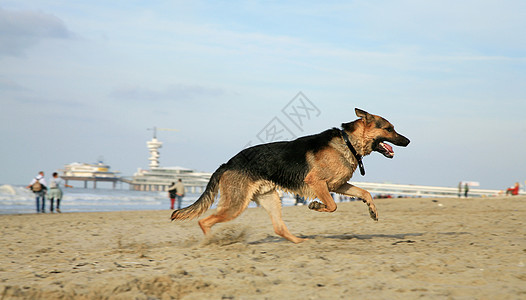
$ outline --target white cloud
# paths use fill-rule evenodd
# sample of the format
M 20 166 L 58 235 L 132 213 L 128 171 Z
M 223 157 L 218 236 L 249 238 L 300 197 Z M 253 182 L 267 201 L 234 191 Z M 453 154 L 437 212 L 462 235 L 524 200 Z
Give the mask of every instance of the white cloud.
M 25 50 L 45 39 L 68 39 L 74 36 L 68 29 L 62 20 L 51 14 L 38 11 L 16 11 L 0 9 L 0 56 L 20 56 L 24 54 Z

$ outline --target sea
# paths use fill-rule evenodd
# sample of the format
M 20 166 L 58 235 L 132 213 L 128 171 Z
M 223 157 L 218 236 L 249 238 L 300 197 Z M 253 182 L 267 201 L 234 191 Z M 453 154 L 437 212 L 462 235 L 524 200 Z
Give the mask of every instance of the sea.
M 167 192 L 160 192 L 138 191 L 123 189 L 99 188 L 95 189 L 91 188 L 75 188 L 63 188 L 64 195 L 60 207 L 62 213 L 81 212 L 131 211 L 136 210 L 167 210 L 171 207 Z M 0 186 L 0 215 L 11 214 L 23 214 L 36 213 L 36 203 L 34 193 L 29 190 L 24 186 L 4 184 Z M 185 207 L 195 202 L 199 197 L 201 193 L 191 193 L 184 196 L 182 205 Z M 289 206 L 294 205 L 295 201 L 293 197 L 286 194 L 282 199 L 283 206 Z M 49 214 L 50 200 L 46 199 L 45 211 Z M 255 203 L 251 202 L 249 207 L 257 207 Z M 213 209 L 217 203 L 217 199 L 212 207 Z

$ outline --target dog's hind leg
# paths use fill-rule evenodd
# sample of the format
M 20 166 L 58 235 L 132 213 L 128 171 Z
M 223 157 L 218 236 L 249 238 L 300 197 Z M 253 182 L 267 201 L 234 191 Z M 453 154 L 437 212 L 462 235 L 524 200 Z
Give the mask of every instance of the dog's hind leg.
M 348 196 L 353 197 L 357 197 L 363 200 L 363 202 L 367 204 L 369 208 L 370 215 L 373 220 L 378 221 L 378 214 L 375 205 L 371 196 L 369 192 L 365 190 L 347 183 L 344 184 L 334 191 L 334 192 Z
M 199 221 L 198 223 L 205 235 L 209 234 L 212 226 L 218 223 L 230 221 L 240 215 L 245 210 L 254 194 L 257 187 L 255 185 L 250 179 L 245 177 L 240 174 L 233 172 L 225 172 L 219 184 L 220 188 L 220 198 L 218 204 L 217 211 L 213 214 Z
M 270 217 L 272 222 L 275 233 L 284 238 L 295 243 L 299 243 L 304 241 L 306 239 L 299 238 L 293 235 L 288 229 L 282 220 L 281 203 L 279 196 L 277 191 L 273 190 L 273 191 L 258 195 L 253 199 L 257 202 L 266 210 Z
M 232 220 L 241 214 L 245 210 L 249 203 L 251 199 L 246 199 L 243 204 L 235 207 L 230 206 L 228 207 L 222 206 L 224 207 L 218 207 L 216 213 L 209 216 L 199 221 L 198 223 L 202 230 L 205 235 L 209 234 L 212 226 L 218 223 L 225 222 Z

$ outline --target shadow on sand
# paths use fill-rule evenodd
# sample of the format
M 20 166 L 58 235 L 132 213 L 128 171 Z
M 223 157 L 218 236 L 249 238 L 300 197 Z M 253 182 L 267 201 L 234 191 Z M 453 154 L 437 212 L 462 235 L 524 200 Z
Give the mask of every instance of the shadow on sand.
M 300 235 L 299 237 L 303 238 L 312 239 L 326 239 L 347 240 L 356 239 L 360 240 L 383 239 L 394 239 L 399 241 L 394 242 L 393 245 L 400 243 L 412 243 L 416 242 L 411 240 L 407 238 L 413 237 L 417 237 L 425 235 L 427 233 L 411 233 L 389 234 L 366 234 L 362 235 L 358 234 L 352 234 L 344 233 L 346 234 L 332 235 Z M 270 243 L 277 243 L 282 242 L 286 243 L 290 242 L 281 237 L 277 236 L 272 236 L 270 235 L 265 238 L 257 241 L 247 243 L 253 245 L 259 244 Z M 471 234 L 468 232 L 439 232 L 434 234 L 443 235 L 456 235 Z

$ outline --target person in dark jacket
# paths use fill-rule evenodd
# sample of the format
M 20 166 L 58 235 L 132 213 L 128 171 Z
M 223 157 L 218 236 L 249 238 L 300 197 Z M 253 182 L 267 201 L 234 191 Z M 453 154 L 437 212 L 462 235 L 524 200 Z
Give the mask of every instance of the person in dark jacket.
M 177 187 L 175 182 L 172 182 L 171 186 L 168 189 L 169 196 L 171 204 L 170 209 L 174 210 L 175 199 L 177 195 Z

